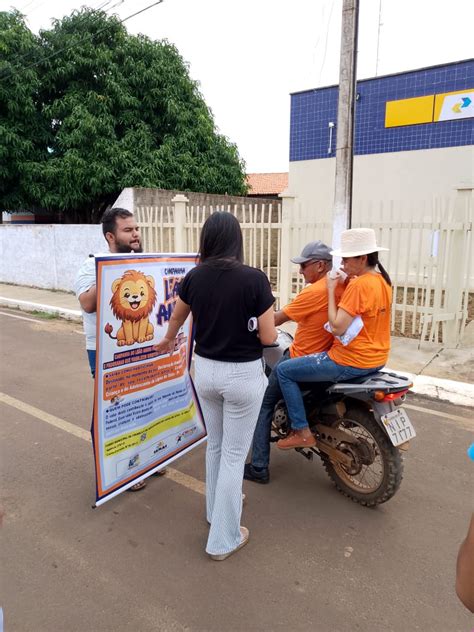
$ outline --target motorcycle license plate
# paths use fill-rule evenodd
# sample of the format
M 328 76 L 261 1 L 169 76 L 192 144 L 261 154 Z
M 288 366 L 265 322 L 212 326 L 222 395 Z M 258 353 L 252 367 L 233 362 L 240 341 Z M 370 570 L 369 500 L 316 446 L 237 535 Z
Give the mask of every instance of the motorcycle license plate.
M 399 408 L 394 411 L 382 416 L 382 421 L 391 441 L 394 446 L 400 445 L 408 441 L 416 436 L 416 432 L 407 414 L 403 408 Z

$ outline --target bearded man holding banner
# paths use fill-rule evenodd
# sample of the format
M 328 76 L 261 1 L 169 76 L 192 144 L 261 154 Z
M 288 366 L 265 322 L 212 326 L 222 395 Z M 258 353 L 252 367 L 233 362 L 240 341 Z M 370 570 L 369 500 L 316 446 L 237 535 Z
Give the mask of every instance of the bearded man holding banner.
M 94 255 L 89 255 L 80 268 L 75 280 L 74 289 L 82 310 L 84 332 L 86 339 L 86 349 L 92 377 L 95 378 L 96 360 L 96 323 L 97 317 L 96 312 L 97 306 L 96 271 Z M 101 220 L 103 234 L 108 246 L 108 254 L 143 253 L 139 227 L 132 212 L 122 208 L 112 208 L 104 212 Z M 129 491 L 138 491 L 146 487 L 146 481 L 141 481 L 129 489 Z M 166 473 L 164 469 L 155 474 L 160 475 Z

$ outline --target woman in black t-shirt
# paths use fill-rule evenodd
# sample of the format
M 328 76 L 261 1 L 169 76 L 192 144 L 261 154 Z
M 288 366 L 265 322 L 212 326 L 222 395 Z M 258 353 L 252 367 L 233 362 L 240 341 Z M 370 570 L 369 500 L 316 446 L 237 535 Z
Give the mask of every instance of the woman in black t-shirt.
M 277 337 L 273 314 L 273 297 L 268 279 L 263 272 L 243 264 L 242 234 L 238 220 L 228 212 L 216 212 L 207 219 L 202 229 L 200 241 L 200 264 L 186 275 L 180 287 L 179 296 L 164 339 L 157 345 L 158 351 L 172 351 L 177 333 L 191 311 L 195 326 L 195 383 L 208 433 L 206 457 L 206 511 L 210 529 L 206 550 L 213 560 L 223 560 L 248 542 L 249 531 L 240 525 L 242 506 L 242 484 L 244 464 L 250 446 L 267 381 L 264 372 L 262 357 L 262 344 L 271 344 Z M 249 330 L 249 321 L 252 317 L 258 320 L 258 332 Z

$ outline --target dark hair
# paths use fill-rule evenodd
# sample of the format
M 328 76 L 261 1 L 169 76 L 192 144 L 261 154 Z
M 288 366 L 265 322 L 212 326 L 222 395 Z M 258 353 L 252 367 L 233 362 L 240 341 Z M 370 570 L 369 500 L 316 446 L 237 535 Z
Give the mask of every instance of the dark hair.
M 214 263 L 235 265 L 237 263 L 243 263 L 243 243 L 242 234 L 239 222 L 235 216 L 228 212 L 220 211 L 210 215 L 205 222 L 201 230 L 199 251 L 201 263 Z
M 110 208 L 103 213 L 101 220 L 104 238 L 108 232 L 115 234 L 116 226 L 116 222 L 117 218 L 122 218 L 133 217 L 133 213 L 123 208 Z
M 378 258 L 378 252 L 374 252 L 367 254 L 367 265 L 371 267 L 377 266 L 383 278 L 389 286 L 393 286 L 391 280 L 387 272 L 383 266 L 380 262 Z

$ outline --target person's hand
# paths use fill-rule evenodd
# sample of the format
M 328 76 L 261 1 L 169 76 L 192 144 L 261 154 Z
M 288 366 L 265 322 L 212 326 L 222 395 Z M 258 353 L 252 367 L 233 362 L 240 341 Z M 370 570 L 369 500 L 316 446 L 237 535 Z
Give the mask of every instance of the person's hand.
M 326 274 L 327 281 L 327 287 L 328 291 L 334 291 L 338 284 L 342 282 L 343 282 L 341 275 L 339 275 L 338 271 L 331 271 Z
M 161 354 L 167 353 L 171 353 L 174 351 L 176 338 L 170 339 L 164 337 L 159 343 L 154 346 L 154 350 Z

